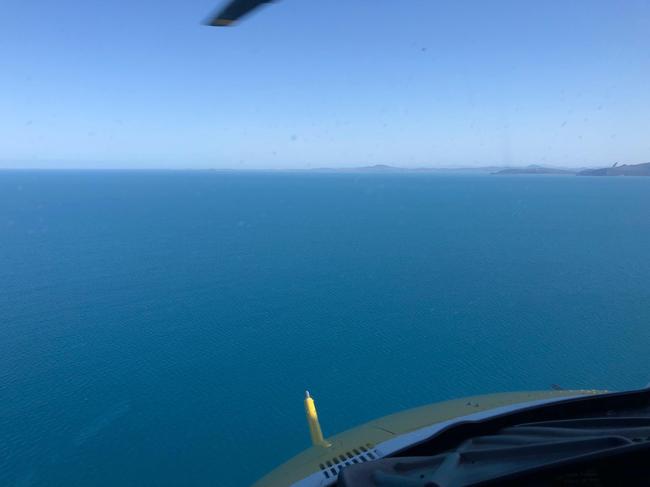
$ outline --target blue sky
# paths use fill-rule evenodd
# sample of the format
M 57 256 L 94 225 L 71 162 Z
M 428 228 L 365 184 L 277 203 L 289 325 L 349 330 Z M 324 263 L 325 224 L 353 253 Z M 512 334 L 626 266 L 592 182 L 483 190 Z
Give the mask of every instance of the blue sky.
M 220 29 L 201 26 L 201 21 L 222 2 L 218 0 L 110 0 L 4 0 L 0 24 L 0 167 L 233 168 L 282 168 L 384 164 L 408 166 L 471 166 L 492 164 L 605 165 L 616 161 L 636 163 L 650 160 L 650 1 L 580 1 L 348 0 L 280 0 L 233 28 Z

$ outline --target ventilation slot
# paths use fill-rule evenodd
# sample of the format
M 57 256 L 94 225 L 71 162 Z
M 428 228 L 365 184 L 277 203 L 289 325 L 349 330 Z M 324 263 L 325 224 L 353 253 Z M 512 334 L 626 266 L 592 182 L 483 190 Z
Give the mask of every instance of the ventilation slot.
M 374 460 L 380 458 L 379 454 L 370 443 L 364 446 L 360 446 L 335 457 L 320 464 L 320 468 L 325 478 L 329 480 L 330 478 L 335 479 L 343 468 L 354 464 L 358 464 Z

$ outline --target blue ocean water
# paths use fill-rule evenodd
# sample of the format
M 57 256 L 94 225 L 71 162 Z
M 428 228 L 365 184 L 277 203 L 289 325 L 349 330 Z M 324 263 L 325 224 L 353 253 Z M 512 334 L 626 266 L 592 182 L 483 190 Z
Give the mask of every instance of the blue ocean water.
M 650 375 L 650 178 L 618 178 L 315 174 L 249 174 L 201 172 L 1 172 L 0 177 L 0 486 L 96 486 L 247 485 L 276 465 L 309 445 L 301 397 L 308 387 L 316 398 L 326 435 L 398 410 L 448 398 L 487 392 L 548 388 L 554 383 L 567 387 L 622 389 L 646 385 Z

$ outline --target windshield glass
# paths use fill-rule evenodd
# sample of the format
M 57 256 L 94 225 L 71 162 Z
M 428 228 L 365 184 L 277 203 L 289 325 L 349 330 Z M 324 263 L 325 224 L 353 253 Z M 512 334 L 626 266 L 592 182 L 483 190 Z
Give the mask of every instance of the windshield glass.
M 338 433 L 383 416 L 430 403 L 496 392 L 633 389 L 650 382 L 650 177 L 650 12 L 648 1 L 605 2 L 282 0 L 243 13 L 225 1 L 56 2 L 7 0 L 0 21 L 0 449 L 1 486 L 250 485 L 315 441 L 302 407 L 306 388 L 317 402 L 324 443 Z

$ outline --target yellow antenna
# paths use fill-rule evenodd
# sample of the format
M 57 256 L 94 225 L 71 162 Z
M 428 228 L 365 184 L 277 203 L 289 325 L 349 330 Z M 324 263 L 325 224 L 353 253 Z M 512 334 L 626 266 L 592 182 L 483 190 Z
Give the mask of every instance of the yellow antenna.
M 324 439 L 319 422 L 317 413 L 314 401 L 311 397 L 309 391 L 305 391 L 305 398 L 304 403 L 307 420 L 309 427 L 311 439 L 313 445 L 327 448 L 332 445 Z

